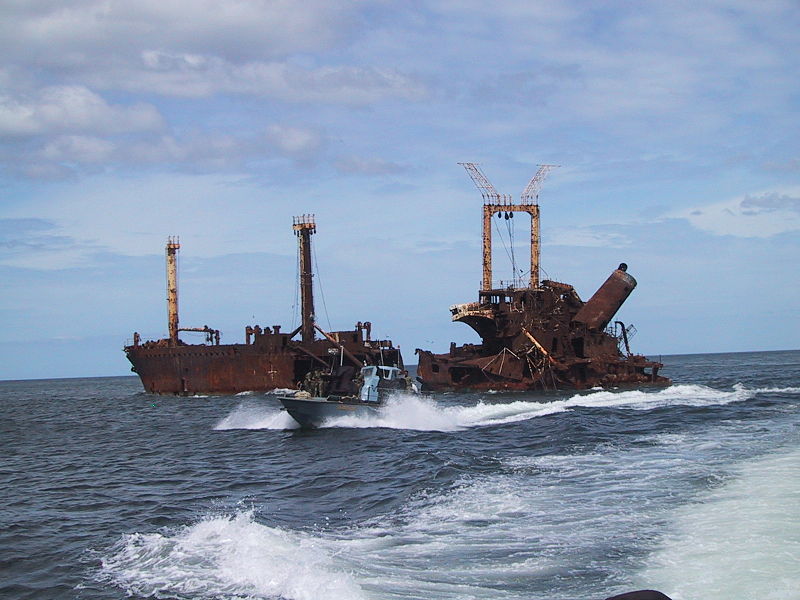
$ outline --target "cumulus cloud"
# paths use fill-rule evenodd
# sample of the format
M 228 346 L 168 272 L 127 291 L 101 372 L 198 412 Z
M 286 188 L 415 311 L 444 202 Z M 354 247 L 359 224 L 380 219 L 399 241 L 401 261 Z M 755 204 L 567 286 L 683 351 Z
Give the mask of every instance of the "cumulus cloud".
M 108 70 L 85 74 L 86 81 L 96 88 L 125 90 L 134 93 L 143 90 L 166 96 L 200 98 L 220 94 L 250 95 L 290 102 L 316 102 L 328 104 L 364 105 L 392 98 L 418 100 L 426 96 L 427 90 L 422 83 L 393 69 L 341 65 L 313 67 L 282 61 L 233 63 L 216 56 L 148 50 L 142 53 L 139 60 L 126 62 Z
M 292 57 L 337 47 L 355 28 L 360 1 L 309 0 L 300 11 L 295 3 L 288 0 L 258 0 L 251 2 L 198 0 L 188 12 L 185 3 L 176 0 L 117 2 L 80 0 L 67 6 L 42 2 L 13 5 L 0 10 L 0 53 L 2 61 L 24 71 L 36 70 L 44 79 L 66 76 L 93 89 L 116 90 L 193 98 L 222 94 L 247 94 L 293 101 L 364 104 L 387 98 L 417 99 L 426 93 L 423 84 L 393 69 L 367 65 L 303 64 Z
M 154 130 L 164 126 L 161 116 L 154 106 L 140 103 L 130 106 L 109 104 L 102 97 L 82 85 L 45 87 L 31 97 L 13 97 L 9 95 L 0 96 L 0 136 L 26 136 L 70 132 L 109 134 L 125 132 Z
M 308 127 L 299 127 L 280 124 L 271 124 L 262 133 L 237 135 L 221 133 L 192 132 L 180 137 L 171 135 L 141 139 L 128 146 L 122 159 L 141 164 L 159 164 L 163 163 L 202 166 L 212 166 L 220 168 L 238 168 L 248 159 L 262 158 L 287 158 L 305 160 L 315 157 L 325 144 L 325 136 L 321 131 Z
M 767 192 L 757 195 L 750 195 L 705 206 L 697 207 L 674 213 L 670 216 L 686 219 L 696 228 L 718 235 L 729 235 L 747 238 L 766 238 L 787 232 L 800 230 L 800 191 L 794 190 L 789 192 Z
M 116 55 L 123 55 L 144 47 L 172 50 L 178 48 L 197 53 L 209 53 L 237 61 L 315 51 L 335 45 L 352 30 L 360 0 L 305 0 L 301 11 L 293 0 L 194 0 L 189 11 L 184 0 L 74 0 L 68 3 L 45 0 L 30 0 L 26 2 L 4 3 L 0 23 L 0 51 L 20 62 L 34 62 L 41 66 L 74 66 L 108 49 L 111 39 Z
M 136 135 L 103 137 L 86 135 L 56 135 L 39 140 L 29 140 L 24 144 L 8 140 L 0 145 L 0 158 L 6 170 L 33 179 L 62 179 L 76 173 L 101 171 L 111 167 L 138 168 L 166 167 L 186 171 L 239 172 L 246 169 L 250 161 L 276 160 L 285 159 L 307 163 L 321 156 L 326 144 L 325 133 L 317 128 L 274 124 L 261 131 L 233 134 L 214 132 L 193 131 L 178 135 L 146 132 Z
M 95 137 L 71 135 L 73 136 L 60 136 L 48 142 L 43 148 L 41 154 L 42 158 L 54 161 L 62 161 L 86 163 L 98 163 L 108 160 L 112 155 L 115 149 L 115 145 L 107 140 Z
M 760 196 L 747 196 L 741 201 L 740 206 L 743 215 L 755 215 L 767 212 L 787 212 L 800 214 L 800 197 L 795 197 L 784 194 L 774 193 L 767 193 Z

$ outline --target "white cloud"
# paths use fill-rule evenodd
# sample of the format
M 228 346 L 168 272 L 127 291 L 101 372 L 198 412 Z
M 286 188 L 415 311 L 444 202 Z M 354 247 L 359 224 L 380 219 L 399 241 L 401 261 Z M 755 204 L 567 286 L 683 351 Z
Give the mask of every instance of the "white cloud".
M 113 53 L 123 55 L 143 46 L 171 50 L 181 48 L 196 53 L 209 53 L 237 60 L 279 56 L 300 52 L 311 52 L 335 45 L 352 27 L 359 1 L 337 0 L 306 0 L 301 8 L 292 0 L 196 0 L 189 5 L 183 0 L 75 0 L 68 3 L 30 0 L 26 2 L 4 3 L 0 11 L 0 50 L 17 60 L 42 65 L 60 65 L 79 64 L 113 45 Z
M 165 175 L 125 179 L 102 175 L 86 178 L 78 188 L 67 183 L 54 185 L 50 192 L 42 192 L 18 204 L 3 207 L 0 217 L 15 222 L 45 221 L 51 227 L 37 236 L 44 242 L 32 245 L 26 251 L 7 257 L 7 263 L 31 268 L 56 269 L 92 261 L 92 253 L 100 251 L 131 256 L 142 256 L 160 253 L 167 235 L 182 235 L 194 256 L 208 257 L 240 252 L 260 251 L 268 248 L 283 253 L 292 251 L 291 235 L 287 228 L 275 223 L 275 213 L 282 215 L 281 224 L 290 223 L 290 207 L 272 207 L 269 195 L 241 176 Z M 274 228 L 285 236 L 275 242 L 270 234 L 254 236 L 253 229 L 268 231 Z M 47 240 L 60 240 L 58 247 Z
M 141 103 L 130 106 L 108 104 L 102 97 L 83 86 L 47 86 L 32 97 L 14 97 L 7 95 L 0 96 L 0 136 L 24 136 L 70 132 L 109 134 L 136 131 L 148 131 L 161 128 L 163 124 L 160 114 L 153 106 Z
M 692 208 L 673 213 L 668 216 L 686 219 L 696 228 L 717 235 L 728 235 L 747 238 L 766 238 L 783 233 L 800 230 L 800 188 L 779 192 L 771 191 L 737 198 L 709 205 Z
M 115 145 L 110 141 L 95 137 L 71 135 L 72 136 L 60 136 L 48 142 L 42 150 L 41 155 L 44 159 L 58 162 L 63 161 L 85 163 L 98 163 L 108 160 L 114 152 Z
M 344 157 L 335 162 L 335 166 L 340 172 L 350 174 L 379 175 L 397 173 L 404 171 L 404 167 L 396 163 L 372 157 L 368 158 L 360 157 Z
M 549 229 L 547 232 L 547 237 L 544 241 L 545 245 L 573 246 L 580 247 L 615 248 L 621 248 L 629 246 L 631 242 L 626 236 L 616 232 L 606 231 L 599 230 L 599 227 L 572 227 L 568 228 L 561 228 Z
M 232 134 L 193 132 L 179 138 L 171 135 L 167 135 L 149 139 L 143 139 L 131 144 L 125 151 L 125 160 L 141 164 L 156 164 L 163 163 L 212 167 L 220 169 L 239 168 L 247 159 L 281 157 L 302 160 L 308 160 L 316 156 L 325 144 L 325 134 L 315 128 L 290 126 L 282 124 L 271 124 L 260 134 Z
M 115 168 L 130 169 L 174 168 L 194 172 L 245 172 L 250 161 L 289 159 L 295 161 L 310 162 L 321 156 L 327 140 L 323 131 L 313 128 L 274 124 L 258 132 L 228 133 L 193 131 L 180 135 L 155 135 L 148 133 L 106 138 L 88 135 L 58 135 L 30 140 L 21 145 L 11 138 L 0 146 L 0 156 L 7 170 L 32 179 L 61 179 L 75 174 Z
M 117 89 L 137 93 L 143 90 L 166 96 L 200 98 L 220 94 L 237 94 L 272 98 L 289 102 L 315 102 L 327 104 L 365 105 L 388 99 L 420 100 L 426 96 L 427 90 L 422 83 L 394 69 L 343 65 L 311 67 L 283 61 L 233 63 L 217 56 L 148 50 L 141 53 L 140 60 L 123 62 L 112 67 L 83 75 L 85 80 L 98 89 Z
M 295 127 L 280 125 L 271 125 L 266 132 L 266 139 L 274 146 L 280 150 L 283 154 L 301 159 L 308 158 L 317 152 L 324 142 L 323 136 L 318 132 L 309 128 Z
M 185 2 L 177 0 L 116 2 L 80 0 L 66 6 L 60 3 L 31 3 L 0 7 L 0 62 L 25 72 L 36 71 L 43 80 L 64 77 L 92 88 L 195 98 L 227 93 L 256 95 L 290 101 L 330 102 L 362 105 L 387 98 L 418 99 L 426 93 L 422 84 L 392 68 L 364 65 L 317 64 L 310 53 L 329 50 L 345 42 L 358 24 L 359 0 L 308 0 L 301 8 L 291 0 L 255 0 L 251 2 L 198 0 L 188 12 Z

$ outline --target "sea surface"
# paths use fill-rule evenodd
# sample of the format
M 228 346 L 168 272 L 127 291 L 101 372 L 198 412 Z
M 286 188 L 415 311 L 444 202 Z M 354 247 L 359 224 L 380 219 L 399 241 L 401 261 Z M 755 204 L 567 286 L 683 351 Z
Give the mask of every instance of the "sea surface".
M 379 418 L 333 421 L 320 430 L 300 431 L 270 393 L 180 398 L 147 395 L 133 377 L 0 382 L 0 598 L 83 599 L 137 598 L 329 600 L 392 599 L 592 600 L 635 589 L 656 588 L 677 600 L 800 599 L 800 351 L 662 357 L 674 385 L 668 388 L 543 394 L 509 393 L 398 395 Z

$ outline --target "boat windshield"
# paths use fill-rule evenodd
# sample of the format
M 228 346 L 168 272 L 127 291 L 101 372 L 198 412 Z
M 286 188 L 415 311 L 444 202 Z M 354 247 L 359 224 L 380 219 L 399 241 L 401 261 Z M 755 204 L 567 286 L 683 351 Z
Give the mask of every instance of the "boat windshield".
M 380 366 L 378 368 L 380 372 L 380 378 L 387 380 L 393 380 L 399 378 L 399 369 L 395 367 Z

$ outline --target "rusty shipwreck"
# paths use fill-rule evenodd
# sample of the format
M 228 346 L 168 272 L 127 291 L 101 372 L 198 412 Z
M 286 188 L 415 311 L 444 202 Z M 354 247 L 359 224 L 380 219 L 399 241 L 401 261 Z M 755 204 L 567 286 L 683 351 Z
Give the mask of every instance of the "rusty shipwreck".
M 401 352 L 388 340 L 372 340 L 370 322 L 358 322 L 352 330 L 326 332 L 317 325 L 314 316 L 314 305 L 311 236 L 317 231 L 314 215 L 304 215 L 293 219 L 293 230 L 298 240 L 299 268 L 301 303 L 301 323 L 294 331 L 282 332 L 280 324 L 270 327 L 246 326 L 244 343 L 220 344 L 220 331 L 208 327 L 180 327 L 178 314 L 177 255 L 180 245 L 178 238 L 169 238 L 166 245 L 168 323 L 168 338 L 143 342 L 138 333 L 134 333 L 133 343 L 124 347 L 124 351 L 147 392 L 158 394 L 190 395 L 201 394 L 228 394 L 246 391 L 267 391 L 279 388 L 297 388 L 300 382 L 317 373 L 330 373 L 345 364 L 358 368 L 367 365 L 403 366 Z M 180 339 L 179 334 L 186 331 L 202 332 L 207 336 L 204 344 L 189 344 Z
M 612 319 L 638 283 L 621 263 L 590 299 L 584 303 L 572 285 L 548 280 L 539 281 L 540 235 L 538 195 L 543 180 L 553 165 L 541 165 L 521 195 L 519 202 L 514 202 L 511 196 L 499 194 L 475 163 L 459 163 L 463 165 L 483 196 L 483 276 L 477 302 L 458 304 L 450 308 L 452 320 L 469 325 L 481 338 L 481 344 L 451 345 L 449 353 L 437 354 L 418 348 L 418 373 L 427 389 L 436 390 L 485 389 L 530 390 L 580 389 L 632 385 L 667 385 L 671 381 L 657 373 L 663 365 L 631 352 L 629 339 L 636 329 Z M 527 213 L 530 217 L 530 279 L 524 282 L 515 275 L 511 283 L 494 285 L 492 277 L 492 231 L 493 217 L 512 219 L 515 213 Z

